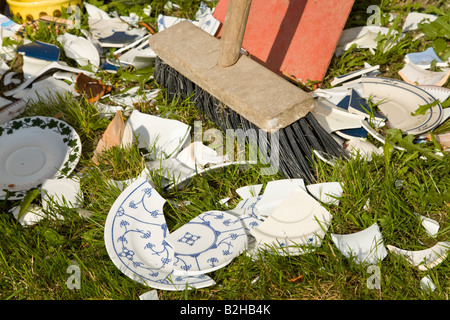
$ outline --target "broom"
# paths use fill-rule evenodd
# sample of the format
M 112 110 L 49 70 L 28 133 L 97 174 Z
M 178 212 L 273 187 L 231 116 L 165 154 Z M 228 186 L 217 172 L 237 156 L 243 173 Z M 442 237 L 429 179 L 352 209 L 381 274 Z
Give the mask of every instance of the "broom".
M 193 100 L 200 113 L 214 122 L 224 131 L 228 129 L 257 130 L 265 136 L 266 146 L 270 136 L 277 132 L 279 141 L 278 150 L 270 150 L 271 153 L 279 151 L 279 171 L 288 178 L 302 178 L 312 184 L 315 180 L 311 167 L 313 159 L 313 150 L 324 152 L 336 157 L 344 156 L 342 148 L 320 125 L 311 112 L 314 107 L 314 101 L 311 96 L 290 82 L 269 70 L 250 58 L 240 53 L 248 15 L 252 0 L 230 0 L 226 15 L 222 36 L 220 40 L 209 34 L 188 21 L 184 21 L 153 35 L 149 39 L 151 48 L 157 55 L 155 63 L 154 78 L 157 83 L 166 90 L 168 101 L 177 96 L 186 97 L 194 96 Z

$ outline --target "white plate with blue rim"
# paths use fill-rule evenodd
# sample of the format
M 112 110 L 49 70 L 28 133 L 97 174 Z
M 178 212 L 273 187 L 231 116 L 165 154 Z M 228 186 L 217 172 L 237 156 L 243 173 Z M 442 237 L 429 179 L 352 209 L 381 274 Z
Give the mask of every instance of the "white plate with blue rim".
M 33 116 L 35 117 L 25 117 L 8 121 L 0 126 L 0 199 L 19 200 L 23 198 L 30 189 L 37 188 L 47 179 L 58 179 L 66 177 L 74 170 L 80 158 L 82 146 L 79 136 L 73 128 L 62 120 L 50 117 Z
M 440 103 L 430 108 L 423 114 L 413 116 L 412 114 L 422 105 L 426 105 L 437 101 L 431 94 L 419 87 L 399 80 L 380 77 L 361 77 L 364 91 L 366 98 L 372 97 L 373 102 L 378 103 L 378 108 L 387 118 L 386 125 L 390 128 L 397 128 L 408 134 L 419 135 L 431 131 L 442 123 L 443 116 L 443 110 Z
M 165 201 L 145 178 L 139 178 L 129 185 L 119 196 L 115 201 L 108 214 L 105 225 L 104 241 L 109 256 L 116 267 L 131 279 L 156 289 L 173 291 L 178 290 L 184 290 L 188 287 L 201 288 L 216 284 L 213 280 L 206 275 L 190 276 L 173 275 L 174 248 L 172 244 L 166 239 L 169 233 L 163 211 Z

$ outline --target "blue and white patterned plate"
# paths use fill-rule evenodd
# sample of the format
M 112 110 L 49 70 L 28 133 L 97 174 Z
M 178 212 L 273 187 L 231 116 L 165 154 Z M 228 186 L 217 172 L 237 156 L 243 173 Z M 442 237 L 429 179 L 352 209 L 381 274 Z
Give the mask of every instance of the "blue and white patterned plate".
M 107 251 L 111 259 L 118 269 L 132 279 L 157 289 L 168 290 L 183 290 L 188 286 L 196 288 L 201 288 L 215 284 L 213 280 L 206 276 L 186 277 L 178 276 L 173 274 L 174 251 L 173 247 L 167 239 L 168 230 L 163 211 L 164 200 L 145 178 L 139 178 L 128 186 L 118 197 L 111 208 L 106 219 L 104 238 Z
M 40 187 L 43 181 L 47 179 L 58 179 L 67 177 L 75 168 L 80 158 L 82 147 L 79 135 L 72 127 L 63 121 L 50 117 L 32 116 L 34 117 L 25 117 L 8 121 L 0 126 L 0 199 L 19 200 L 23 198 L 30 189 Z
M 220 211 L 208 211 L 199 215 L 169 235 L 166 239 L 172 244 L 175 252 L 174 267 L 174 274 L 183 275 L 189 275 L 193 276 L 208 273 L 223 267 L 229 263 L 246 249 L 248 241 L 247 235 L 240 218 L 228 213 Z

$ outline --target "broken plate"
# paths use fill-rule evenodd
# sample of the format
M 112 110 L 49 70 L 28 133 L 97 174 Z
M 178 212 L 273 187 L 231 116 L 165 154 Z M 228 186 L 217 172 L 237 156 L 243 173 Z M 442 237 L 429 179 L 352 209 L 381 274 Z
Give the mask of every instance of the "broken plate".
M 358 70 L 339 76 L 335 77 L 330 83 L 330 85 L 335 86 L 340 83 L 355 79 L 356 78 L 366 74 L 369 74 L 377 70 L 379 70 L 379 65 L 375 65 L 377 66 L 371 66 Z
M 202 288 L 216 283 L 210 278 L 203 275 L 195 277 L 184 277 L 172 275 L 174 253 L 172 245 L 166 241 L 168 230 L 163 211 L 165 201 L 145 178 L 139 178 L 127 187 L 114 202 L 108 214 L 105 224 L 104 240 L 109 257 L 116 266 L 120 270 L 131 279 L 157 289 L 168 290 L 185 290 L 186 286 L 191 286 L 195 288 Z
M 273 213 L 258 226 L 249 231 L 255 237 L 258 248 L 269 249 L 272 247 L 279 248 L 282 252 L 290 254 L 300 254 L 314 247 L 320 246 L 323 238 L 331 222 L 332 216 L 324 207 L 301 187 L 297 187 L 276 209 Z
M 23 215 L 21 216 L 19 220 L 18 220 L 21 225 L 26 226 L 31 226 L 36 224 L 43 219 L 47 217 L 47 215 L 43 210 L 42 208 L 35 204 L 30 204 L 30 205 Z M 20 210 L 20 205 L 17 206 L 11 209 L 11 211 L 15 219 L 17 220 Z
M 397 72 L 405 82 L 415 85 L 429 85 L 440 86 L 444 85 L 447 81 L 450 75 L 450 69 L 443 69 L 443 71 L 434 71 L 426 70 L 408 61 L 402 69 Z
M 420 219 L 422 224 L 426 231 L 429 236 L 435 237 L 438 232 L 440 228 L 440 227 L 439 223 L 435 220 L 427 217 L 423 215 L 420 215 Z
M 372 128 L 368 122 L 364 120 L 365 121 L 361 121 L 361 124 L 364 129 L 373 137 L 377 140 L 384 144 L 385 144 L 385 138 L 374 129 Z M 393 145 L 394 148 L 398 150 L 405 151 L 407 150 L 402 147 L 398 147 L 400 146 Z
M 76 36 L 69 33 L 65 33 L 57 37 L 58 42 L 62 45 L 65 53 L 67 57 L 75 60 L 79 66 L 83 66 L 92 65 L 94 73 L 96 72 L 100 64 L 100 58 L 99 53 L 95 46 L 91 42 L 85 38 Z
M 28 78 L 38 72 L 43 68 L 47 66 L 51 63 L 59 60 L 60 53 L 60 49 L 55 45 L 50 44 L 38 41 L 35 41 L 18 47 L 17 52 L 22 55 L 24 59 L 23 64 L 22 70 L 25 78 Z
M 414 30 L 418 29 L 419 22 L 420 23 L 424 23 L 431 22 L 437 19 L 439 17 L 433 14 L 428 14 L 416 12 L 409 12 L 407 16 L 403 25 L 402 32 L 405 32 Z
M 2 147 L 0 151 L 0 198 L 4 199 L 9 191 L 9 199 L 21 199 L 28 190 L 39 186 L 44 180 L 52 178 L 62 178 L 67 176 L 73 171 L 81 156 L 81 141 L 76 131 L 66 123 L 55 118 L 35 116 L 36 117 L 26 117 L 10 121 L 0 126 L 0 143 Z
M 12 102 L 9 100 L 3 99 L 6 101 L 10 101 L 6 103 L 8 104 L 4 106 L 0 106 L 0 125 L 15 118 L 21 114 L 26 110 L 26 102 L 22 100 L 18 100 L 14 102 Z
M 325 182 L 323 183 L 310 184 L 306 186 L 307 191 L 320 202 L 330 205 L 339 205 L 340 200 L 338 198 L 342 197 L 343 188 L 340 182 Z
M 185 275 L 194 276 L 208 273 L 223 267 L 228 264 L 237 256 L 245 250 L 247 246 L 247 235 L 243 227 L 241 220 L 235 216 L 225 212 L 219 211 L 209 211 L 201 214 L 167 236 L 167 241 L 172 244 L 174 252 L 174 259 L 173 263 L 175 275 Z
M 13 98 L 23 100 L 28 103 L 40 101 L 45 101 L 60 94 L 69 93 L 76 95 L 72 86 L 66 83 L 65 81 L 59 80 L 53 77 L 48 77 L 34 83 L 31 88 L 22 90 L 13 95 Z
M 262 194 L 259 201 L 255 204 L 253 213 L 258 217 L 261 218 L 269 216 L 275 211 L 277 207 L 287 199 L 293 191 L 299 188 L 306 190 L 305 184 L 303 179 L 296 178 L 298 179 L 284 179 L 269 181 L 266 185 Z
M 261 184 L 256 184 L 258 185 L 254 185 L 244 186 L 239 188 L 235 190 L 238 195 L 243 199 L 245 199 L 253 197 L 259 195 L 262 189 L 263 185 Z
M 449 64 L 446 62 L 441 60 L 432 47 L 430 47 L 425 50 L 426 51 L 409 53 L 405 55 L 405 60 L 407 63 L 409 62 L 416 66 L 417 66 L 424 69 L 428 69 L 430 68 L 433 61 L 435 61 L 437 67 L 445 68 Z
M 409 263 L 416 267 L 420 270 L 425 271 L 429 269 L 433 268 L 441 263 L 447 257 L 450 247 L 450 242 L 439 242 L 431 248 L 415 251 L 404 250 L 392 245 L 387 245 L 387 249 L 393 253 L 400 255 L 406 258 Z
M 442 106 L 439 104 L 429 109 L 422 115 L 412 116 L 411 113 L 414 113 L 419 106 L 429 104 L 435 101 L 434 97 L 424 90 L 418 87 L 399 80 L 379 77 L 363 77 L 362 81 L 366 97 L 372 97 L 374 103 L 378 103 L 377 105 L 381 113 L 387 117 L 387 121 L 386 125 L 391 128 L 397 128 L 409 134 L 417 135 L 432 130 L 440 124 L 443 116 Z
M 156 158 L 158 159 L 162 157 L 167 158 L 176 156 L 186 143 L 190 135 L 190 126 L 177 120 L 167 119 L 143 113 L 134 109 L 127 121 L 127 123 L 130 125 L 139 148 L 145 148 L 153 153 Z
M 58 205 L 67 207 L 72 208 L 77 208 L 81 207 L 82 195 L 80 184 L 79 180 L 71 178 L 63 178 L 59 179 L 48 179 L 43 182 L 41 186 L 41 197 L 44 209 L 47 210 L 50 208 L 53 203 Z
M 47 72 L 53 69 L 57 69 L 76 73 L 83 73 L 87 75 L 92 75 L 92 73 L 84 70 L 79 69 L 64 65 L 58 62 L 51 62 L 50 64 L 40 70 L 25 81 L 15 88 L 5 92 L 3 92 L 4 97 L 5 96 L 12 96 L 26 88 L 30 85 L 41 76 Z
M 328 133 L 345 129 L 360 128 L 361 126 L 360 121 L 365 119 L 365 116 L 351 113 L 343 109 L 338 107 L 324 98 L 319 97 L 315 99 L 315 107 L 312 112 L 319 123 Z
M 362 231 L 350 234 L 339 234 L 331 233 L 331 239 L 338 249 L 348 258 L 353 258 L 359 264 L 364 263 L 371 264 L 375 264 L 385 258 L 388 253 L 384 244 L 383 238 L 378 225 L 375 223 Z

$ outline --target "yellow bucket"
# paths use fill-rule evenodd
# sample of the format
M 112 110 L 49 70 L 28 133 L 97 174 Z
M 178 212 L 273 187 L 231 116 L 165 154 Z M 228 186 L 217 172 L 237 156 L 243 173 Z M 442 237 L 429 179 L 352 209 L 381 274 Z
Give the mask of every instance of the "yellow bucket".
M 42 1 L 36 0 L 7 0 L 11 14 L 18 16 L 25 20 L 31 21 L 39 19 L 40 16 L 47 15 L 57 17 L 61 17 L 62 11 L 60 10 L 66 10 L 69 6 L 76 5 L 81 5 L 82 0 L 46 0 Z

